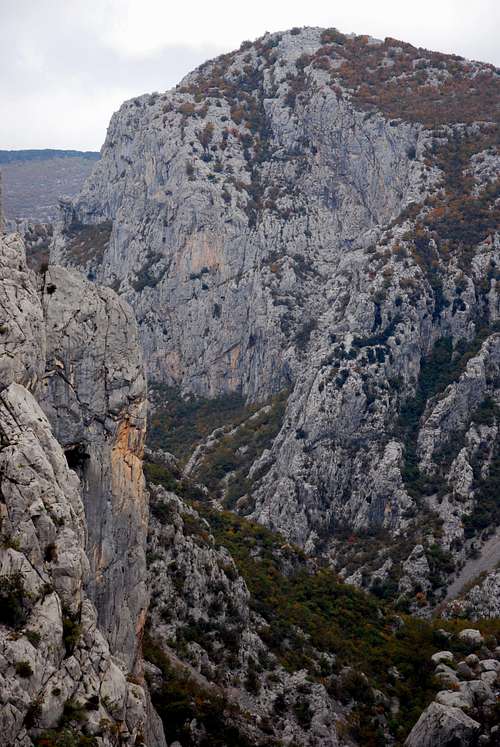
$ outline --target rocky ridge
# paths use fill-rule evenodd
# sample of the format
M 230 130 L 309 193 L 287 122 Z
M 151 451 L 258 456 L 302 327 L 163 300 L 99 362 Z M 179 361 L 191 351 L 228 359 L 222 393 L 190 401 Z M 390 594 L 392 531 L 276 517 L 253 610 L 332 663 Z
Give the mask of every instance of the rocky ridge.
M 496 618 L 500 617 L 500 572 L 498 568 L 489 573 L 483 573 L 481 577 L 477 579 L 456 599 L 448 603 L 443 612 L 446 617 L 453 618 L 467 618 L 473 620 Z

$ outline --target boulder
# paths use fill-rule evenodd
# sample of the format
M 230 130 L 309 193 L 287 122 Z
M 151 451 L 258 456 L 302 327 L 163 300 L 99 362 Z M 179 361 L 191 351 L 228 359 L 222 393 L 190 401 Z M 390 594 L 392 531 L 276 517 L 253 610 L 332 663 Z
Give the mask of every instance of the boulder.
M 437 665 L 441 663 L 452 661 L 454 660 L 454 656 L 452 652 L 448 651 L 441 651 L 432 655 L 431 659 L 433 663 Z
M 437 693 L 435 700 L 438 703 L 442 705 L 457 708 L 467 708 L 471 705 L 468 699 L 461 691 L 453 690 L 454 691 L 444 690 Z
M 473 669 L 477 669 L 479 665 L 479 657 L 475 654 L 470 654 L 465 658 L 465 662 L 469 667 Z
M 474 678 L 474 673 L 469 665 L 464 661 L 458 663 L 456 670 L 457 675 L 460 679 L 469 680 Z
M 479 723 L 471 718 L 458 708 L 439 703 L 433 702 L 423 712 L 407 738 L 404 747 L 467 747 L 476 743 L 480 728 Z
M 435 677 L 443 684 L 450 686 L 455 686 L 459 684 L 459 678 L 454 670 L 444 664 L 439 664 L 435 670 Z
M 484 641 L 484 639 L 480 631 L 476 629 L 463 629 L 459 634 L 459 639 L 471 648 L 475 648 L 481 646 Z
M 499 672 L 500 670 L 500 662 L 494 659 L 486 659 L 480 661 L 480 669 L 484 672 L 490 671 Z

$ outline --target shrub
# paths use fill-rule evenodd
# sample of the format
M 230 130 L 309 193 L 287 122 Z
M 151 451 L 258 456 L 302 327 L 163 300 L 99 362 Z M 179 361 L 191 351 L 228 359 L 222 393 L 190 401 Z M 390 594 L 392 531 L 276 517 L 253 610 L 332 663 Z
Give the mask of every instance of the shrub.
M 31 677 L 33 674 L 33 670 L 29 662 L 25 660 L 23 660 L 16 663 L 15 670 L 20 677 L 27 678 Z
M 207 149 L 209 145 L 212 140 L 214 131 L 214 126 L 212 122 L 208 122 L 202 130 L 197 133 L 199 141 L 205 150 Z
M 321 42 L 323 45 L 337 43 L 335 44 L 343 45 L 345 41 L 345 36 L 341 33 L 335 28 L 331 28 L 323 31 L 321 35 Z
M 5 537 L 2 543 L 3 547 L 6 549 L 12 549 L 14 550 L 19 551 L 21 547 L 19 539 L 11 537 Z
M 42 707 L 40 699 L 34 699 L 30 704 L 25 715 L 24 720 L 24 725 L 27 729 L 31 729 L 35 727 L 42 713 Z
M 175 669 L 170 663 L 169 659 L 146 633 L 144 641 L 144 657 L 153 663 L 162 671 L 163 679 L 161 688 L 153 690 L 153 703 L 163 723 L 166 739 L 170 743 L 177 740 L 186 745 L 191 743 L 189 724 L 195 718 L 205 731 L 205 744 L 211 747 L 251 747 L 247 738 L 239 731 L 238 727 L 227 723 L 229 707 L 224 698 L 200 686 L 186 673 Z
M 316 329 L 317 325 L 317 321 L 315 319 L 311 319 L 304 322 L 298 331 L 295 336 L 295 343 L 297 347 L 300 351 L 304 351 L 308 345 L 312 332 Z
M 53 730 L 48 730 L 33 738 L 35 747 L 97 747 L 98 743 L 96 738 L 84 735 L 69 728 L 64 727 Z
M 31 630 L 27 630 L 26 632 L 25 630 L 25 635 L 32 645 L 37 649 L 40 644 L 41 640 L 41 636 L 39 632 L 37 631 Z
M 72 699 L 68 699 L 64 704 L 63 713 L 60 721 L 61 726 L 65 726 L 74 721 L 79 722 L 86 720 L 87 716 L 85 706 Z
M 293 711 L 298 722 L 301 727 L 305 730 L 309 729 L 311 724 L 313 713 L 309 704 L 306 700 L 302 699 L 296 702 L 293 706 Z
M 195 110 L 195 105 L 191 102 L 183 102 L 179 107 L 179 111 L 182 115 L 186 116 L 190 116 L 194 114 Z
M 57 561 L 57 546 L 53 541 L 47 545 L 45 549 L 44 558 L 45 562 L 53 563 Z
M 21 572 L 16 572 L 0 577 L 0 623 L 4 624 L 10 627 L 15 628 L 21 627 L 25 623 L 27 616 L 26 604 L 28 600 L 28 596 L 25 591 L 23 578 Z
M 85 707 L 87 711 L 95 711 L 99 710 L 99 696 L 96 694 L 91 696 L 86 700 Z M 127 677 L 127 681 L 131 681 Z
M 63 639 L 68 657 L 72 654 L 81 636 L 82 628 L 80 624 L 75 617 L 68 610 L 63 610 Z
M 258 676 L 254 668 L 249 668 L 247 674 L 244 684 L 247 691 L 257 696 L 260 691 L 260 682 Z
M 170 505 L 162 501 L 151 501 L 150 508 L 152 514 L 162 525 L 173 524 L 174 513 Z M 161 471 L 151 470 L 158 465 L 147 464 L 145 467 L 146 477 L 156 484 L 160 484 L 167 489 L 172 490 L 176 489 L 176 482 L 172 477 L 172 482 L 162 480 Z M 169 487 L 165 484 L 166 481 Z

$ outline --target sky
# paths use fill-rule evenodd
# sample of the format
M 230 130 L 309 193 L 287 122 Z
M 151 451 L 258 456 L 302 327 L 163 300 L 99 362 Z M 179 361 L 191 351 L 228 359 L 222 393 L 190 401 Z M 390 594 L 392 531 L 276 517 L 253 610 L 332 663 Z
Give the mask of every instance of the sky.
M 112 0 L 0 0 L 0 149 L 49 148 L 68 148 L 82 150 L 100 150 L 110 118 L 123 101 L 146 92 L 168 90 L 188 72 L 205 60 L 238 47 L 243 40 L 256 38 L 267 32 L 283 30 L 296 26 L 334 26 L 344 33 L 368 34 L 382 39 L 389 36 L 420 46 L 500 65 L 500 0 L 341 0 Z

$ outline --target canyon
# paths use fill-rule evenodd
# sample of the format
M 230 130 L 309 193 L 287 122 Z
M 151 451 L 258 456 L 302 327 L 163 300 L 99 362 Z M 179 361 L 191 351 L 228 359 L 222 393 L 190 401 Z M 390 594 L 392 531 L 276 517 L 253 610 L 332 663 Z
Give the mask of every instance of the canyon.
M 402 41 L 341 34 L 336 29 L 298 28 L 268 35 L 202 65 L 169 92 L 135 97 L 113 115 L 99 160 L 77 197 L 60 200 L 61 220 L 43 234 L 29 227 L 0 237 L 0 497 L 2 543 L 0 550 L 0 718 L 7 745 L 44 747 L 127 744 L 178 747 L 285 745 L 495 744 L 499 737 L 500 605 L 495 532 L 500 519 L 500 368 L 498 70 L 491 65 L 414 47 Z

